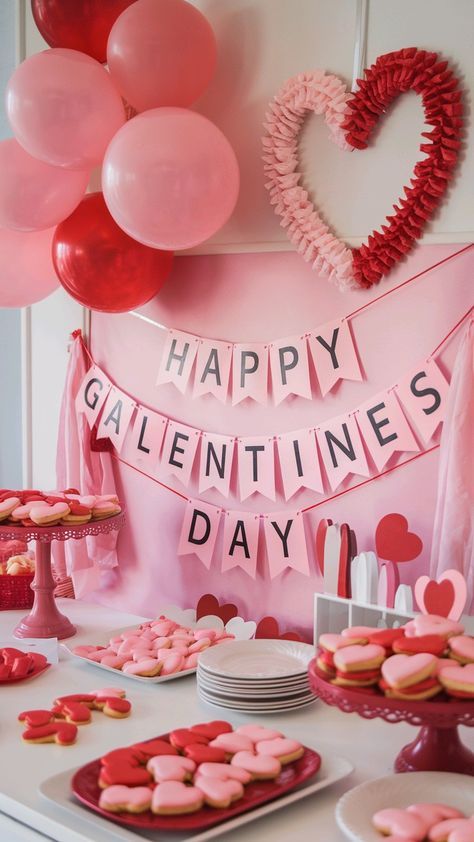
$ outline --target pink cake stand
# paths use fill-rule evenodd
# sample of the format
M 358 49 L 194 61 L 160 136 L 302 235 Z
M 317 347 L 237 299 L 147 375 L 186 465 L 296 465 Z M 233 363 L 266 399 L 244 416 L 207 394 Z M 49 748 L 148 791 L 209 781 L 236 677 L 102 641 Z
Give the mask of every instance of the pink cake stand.
M 444 696 L 444 700 L 406 701 L 388 698 L 381 694 L 371 694 L 333 685 L 319 676 L 315 671 L 316 659 L 309 664 L 309 682 L 314 693 L 326 704 L 336 706 L 344 712 L 350 713 L 355 712 L 365 719 L 381 718 L 390 723 L 406 722 L 421 728 L 414 741 L 403 748 L 395 759 L 394 768 L 396 772 L 433 771 L 457 772 L 474 776 L 474 754 L 461 742 L 458 731 L 458 725 L 474 727 L 474 703 L 470 700 L 454 699 Z
M 58 611 L 53 594 L 56 584 L 53 578 L 51 564 L 51 544 L 53 540 L 62 541 L 106 534 L 119 529 L 123 526 L 125 516 L 122 512 L 112 517 L 75 526 L 71 525 L 46 527 L 0 526 L 0 540 L 13 540 L 36 541 L 36 568 L 35 577 L 31 587 L 34 591 L 34 602 L 30 614 L 23 618 L 13 632 L 14 636 L 20 638 L 47 638 L 54 637 L 61 639 L 71 637 L 76 633 L 76 629 L 66 616 Z

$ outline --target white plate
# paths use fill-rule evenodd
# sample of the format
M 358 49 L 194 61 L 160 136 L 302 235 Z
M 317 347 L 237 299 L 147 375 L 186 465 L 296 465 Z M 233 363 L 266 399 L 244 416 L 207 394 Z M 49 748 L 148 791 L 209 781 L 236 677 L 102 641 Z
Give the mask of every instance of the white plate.
M 117 824 L 113 823 L 90 811 L 74 799 L 70 791 L 70 782 L 77 769 L 72 769 L 49 778 L 41 784 L 39 791 L 42 797 L 60 808 L 63 825 L 74 832 L 74 839 L 80 842 L 121 842 L 135 842 L 145 839 L 155 842 L 204 842 L 218 837 L 300 800 L 326 788 L 349 775 L 353 770 L 353 766 L 347 759 L 331 755 L 327 759 L 323 757 L 322 765 L 316 779 L 312 779 L 298 788 L 283 796 L 221 824 L 197 834 L 175 833 L 159 833 L 155 831 L 142 831 L 138 834 Z
M 396 774 L 366 782 L 347 792 L 339 801 L 336 808 L 336 819 L 340 828 L 351 842 L 382 842 L 383 838 L 372 826 L 371 817 L 376 811 L 388 807 L 406 807 L 414 803 L 424 802 L 445 804 L 457 808 L 469 816 L 474 813 L 474 785 L 472 776 L 443 772 L 417 772 L 411 773 Z
M 257 639 L 259 640 L 229 641 L 224 645 L 209 648 L 200 654 L 200 663 L 206 671 L 218 675 L 232 677 L 240 679 L 275 678 L 286 676 L 300 676 L 305 673 L 311 660 L 314 656 L 314 649 L 312 645 L 295 641 Z
M 265 698 L 296 695 L 299 693 L 304 693 L 309 692 L 310 688 L 307 681 L 299 683 L 298 685 L 267 688 L 254 687 L 253 685 L 239 688 L 224 683 L 214 682 L 198 671 L 197 679 L 199 684 L 206 687 L 210 690 L 228 695 L 239 697 L 265 697 Z
M 251 679 L 245 679 L 241 680 L 218 675 L 205 669 L 198 663 L 198 673 L 204 677 L 205 679 L 230 688 L 245 689 L 253 688 L 267 690 L 296 687 L 305 684 L 309 685 L 308 673 L 304 672 L 297 676 L 289 678 L 267 680 Z
M 127 674 L 118 669 L 101 664 L 78 655 L 72 651 L 73 646 L 72 642 L 70 645 L 64 643 L 62 644 L 72 657 L 85 663 L 99 668 L 112 673 L 116 676 L 120 676 L 120 679 L 125 678 L 129 680 L 136 681 L 143 683 L 163 683 L 170 680 L 181 678 L 188 675 L 192 675 L 196 673 L 196 668 L 186 670 L 164 676 L 140 676 Z M 121 628 L 122 629 L 111 630 L 108 634 L 108 638 L 101 643 L 96 640 L 92 641 L 86 641 L 79 645 L 107 645 L 112 637 L 119 636 L 122 632 L 138 628 L 134 625 Z
M 219 699 L 216 697 L 208 694 L 198 688 L 198 695 L 201 700 L 213 706 L 241 712 L 256 714 L 272 714 L 289 711 L 310 705 L 316 701 L 316 697 L 312 696 L 292 702 L 272 704 L 270 703 L 261 706 L 252 703 L 235 700 Z

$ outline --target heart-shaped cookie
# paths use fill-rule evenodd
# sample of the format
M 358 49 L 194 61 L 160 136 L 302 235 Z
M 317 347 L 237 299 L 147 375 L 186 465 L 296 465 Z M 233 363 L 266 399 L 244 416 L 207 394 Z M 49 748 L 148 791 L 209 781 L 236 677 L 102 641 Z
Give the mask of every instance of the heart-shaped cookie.
M 435 53 L 409 48 L 382 55 L 365 73 L 365 78 L 358 81 L 358 90 L 351 94 L 340 79 L 321 71 L 299 74 L 286 82 L 269 105 L 265 123 L 267 134 L 263 140 L 264 166 L 271 203 L 290 239 L 304 259 L 320 274 L 335 281 L 341 287 L 369 287 L 380 280 L 411 249 L 438 206 L 447 188 L 459 156 L 463 122 L 462 96 L 458 81 L 449 66 Z M 433 128 L 421 134 L 425 140 L 419 148 L 427 156 L 416 164 L 409 184 L 380 231 L 374 231 L 359 249 L 349 249 L 327 226 L 308 196 L 299 167 L 298 146 L 300 129 L 307 114 L 311 112 L 324 116 L 332 140 L 343 149 L 364 149 L 380 118 L 398 95 L 414 90 L 421 97 L 426 123 Z
M 382 675 L 385 680 L 391 687 L 399 689 L 405 688 L 422 681 L 431 676 L 435 673 L 437 665 L 437 658 L 431 654 L 425 653 L 419 653 L 412 655 L 404 655 L 400 654 L 389 657 L 382 665 Z

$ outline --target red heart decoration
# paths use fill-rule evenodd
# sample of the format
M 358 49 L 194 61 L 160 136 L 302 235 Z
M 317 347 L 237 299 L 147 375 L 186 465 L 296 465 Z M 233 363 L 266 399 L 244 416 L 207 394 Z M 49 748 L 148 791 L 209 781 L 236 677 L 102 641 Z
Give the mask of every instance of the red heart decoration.
M 455 592 L 452 582 L 446 579 L 440 582 L 431 580 L 427 585 L 424 592 L 424 601 L 426 613 L 431 614 L 436 614 L 444 617 L 448 617 L 454 603 L 455 596 Z
M 299 634 L 295 632 L 287 632 L 283 634 L 280 634 L 279 629 L 279 625 L 276 619 L 271 616 L 266 616 L 259 621 L 255 634 L 255 638 L 266 639 L 285 639 L 299 641 L 303 640 Z
M 403 515 L 395 513 L 390 513 L 383 517 L 379 522 L 376 529 L 375 540 L 377 555 L 381 558 L 398 563 L 407 562 L 412 560 L 419 556 L 423 548 L 423 543 L 420 537 L 414 533 L 408 531 L 408 521 Z
M 223 621 L 224 625 L 231 619 L 238 614 L 237 606 L 231 603 L 225 604 L 220 604 L 217 598 L 211 594 L 204 594 L 198 601 L 196 609 L 196 620 L 209 615 L 218 616 Z
M 367 288 L 374 284 L 411 250 L 446 192 L 460 153 L 463 124 L 462 92 L 458 80 L 447 63 L 435 53 L 409 47 L 383 55 L 365 72 L 365 78 L 358 81 L 358 90 L 351 94 L 337 77 L 318 71 L 303 73 L 287 81 L 270 103 L 265 124 L 268 134 L 263 140 L 266 183 L 274 209 L 299 253 L 322 275 L 339 283 L 342 289 L 348 286 Z M 332 233 L 313 205 L 303 184 L 298 162 L 298 134 L 307 111 L 324 115 L 333 140 L 344 149 L 365 149 L 373 131 L 396 97 L 412 90 L 421 96 L 425 120 L 432 130 L 421 133 L 425 141 L 419 146 L 425 157 L 415 165 L 412 179 L 380 231 L 374 231 L 359 249 L 350 249 Z

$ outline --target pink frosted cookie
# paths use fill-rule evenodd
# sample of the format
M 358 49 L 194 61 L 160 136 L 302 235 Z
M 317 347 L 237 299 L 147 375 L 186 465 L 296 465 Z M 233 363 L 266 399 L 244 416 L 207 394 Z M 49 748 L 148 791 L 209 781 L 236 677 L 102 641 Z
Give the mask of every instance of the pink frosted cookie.
M 152 647 L 154 650 L 167 649 L 171 648 L 171 641 L 168 637 L 164 636 L 156 636 L 152 642 Z
M 437 824 L 430 829 L 428 836 L 429 842 L 473 842 L 474 838 L 474 817 L 469 818 L 460 818 L 448 819 Z
M 272 740 L 265 740 L 257 743 L 255 749 L 256 753 L 276 758 L 284 765 L 298 759 L 303 755 L 304 751 L 302 744 L 295 740 L 283 737 L 279 737 Z
M 436 667 L 436 671 L 435 676 L 439 676 L 442 671 L 448 667 L 455 667 L 459 665 L 459 662 L 451 658 L 444 657 L 446 658 L 439 658 Z
M 385 808 L 375 813 L 372 818 L 372 822 L 375 828 L 380 832 L 385 835 L 393 834 L 415 842 L 420 842 L 425 839 L 429 826 L 421 817 L 404 809 L 396 808 Z
M 460 698 L 474 699 L 474 664 L 459 665 L 459 664 L 454 667 L 448 667 L 441 672 L 439 676 L 439 681 L 450 695 Z
M 457 660 L 460 664 L 469 664 L 474 663 L 474 637 L 464 635 L 461 635 L 450 638 L 448 644 L 452 658 Z
M 385 648 L 377 644 L 368 644 L 364 645 L 356 644 L 352 644 L 336 651 L 334 655 L 334 663 L 337 669 L 346 672 L 357 672 L 377 669 L 383 662 L 386 656 Z
M 198 653 L 194 653 L 185 657 L 183 666 L 183 670 L 196 669 L 198 661 Z
M 408 812 L 420 816 L 427 825 L 430 828 L 444 820 L 458 818 L 464 818 L 464 814 L 460 811 L 447 805 L 436 803 L 420 803 L 411 805 L 407 809 Z
M 189 646 L 189 650 L 188 650 L 190 654 L 198 653 L 208 648 L 211 644 L 211 640 L 207 637 L 204 637 L 197 640 Z
M 99 800 L 99 807 L 110 812 L 119 812 L 140 813 L 144 812 L 150 808 L 152 797 L 152 792 L 148 787 L 142 786 L 131 787 L 123 785 L 112 785 L 102 791 Z
M 270 740 L 284 736 L 282 733 L 276 730 L 267 728 L 263 726 L 250 724 L 239 726 L 234 733 L 242 734 L 250 739 L 254 743 L 265 740 Z
M 151 758 L 147 763 L 147 769 L 153 776 L 156 783 L 161 783 L 165 781 L 183 781 L 190 780 L 196 768 L 195 762 L 189 758 L 178 755 L 173 756 L 167 755 L 159 755 Z
M 17 497 L 10 497 L 0 502 L 0 522 L 6 519 L 11 515 L 13 511 L 21 505 L 21 500 Z
M 150 677 L 158 675 L 162 667 L 162 662 L 154 658 L 148 658 L 137 663 L 133 662 L 128 662 L 124 664 L 122 670 L 124 674 L 141 676 L 146 677 Z
M 367 640 L 358 638 L 357 641 L 349 637 L 338 634 L 326 633 L 319 636 L 318 645 L 324 650 L 331 653 L 335 653 L 338 650 L 355 644 L 356 643 L 364 644 Z
M 194 782 L 194 786 L 198 788 L 203 794 L 205 804 L 211 807 L 219 809 L 227 808 L 233 802 L 242 798 L 244 791 L 242 784 L 236 780 L 231 779 L 223 780 L 213 777 L 206 777 L 202 775 L 196 775 Z
M 167 620 L 159 620 L 152 623 L 151 628 L 157 636 L 168 637 L 172 632 L 172 622 Z
M 192 786 L 188 786 L 181 782 L 173 781 L 166 781 L 155 788 L 152 795 L 152 801 L 151 808 L 154 813 L 160 815 L 172 815 L 190 813 L 198 811 L 203 806 L 203 793 L 196 787 Z
M 124 664 L 128 661 L 128 657 L 125 655 L 121 656 L 112 654 L 108 654 L 100 659 L 100 663 L 105 666 L 112 667 L 110 668 L 121 670 Z
M 447 639 L 456 635 L 461 635 L 464 631 L 463 625 L 448 618 L 437 615 L 424 614 L 420 614 L 410 621 L 404 626 L 406 637 L 412 637 L 435 634 Z
M 411 656 L 407 655 L 394 655 L 389 657 L 382 665 L 382 673 L 383 677 L 390 687 L 398 689 L 405 688 L 423 681 L 435 674 L 437 667 L 437 658 L 433 655 L 423 653 L 419 653 Z
M 224 749 L 227 755 L 231 756 L 240 751 L 253 751 L 253 743 L 251 739 L 243 734 L 231 733 L 220 733 L 214 740 L 209 743 L 210 746 Z
M 364 626 L 353 626 L 342 630 L 341 635 L 348 638 L 352 639 L 352 643 L 361 643 L 359 644 L 367 643 L 370 635 L 376 630 L 372 627 Z
M 198 771 L 201 776 L 217 778 L 221 780 L 236 780 L 245 785 L 251 781 L 252 775 L 246 770 L 240 766 L 236 766 L 232 764 L 217 762 L 204 762 L 199 765 Z
M 93 695 L 99 700 L 101 699 L 114 697 L 121 698 L 125 698 L 126 692 L 124 689 L 116 687 L 108 687 L 97 690 L 91 691 L 91 695 Z
M 276 778 L 281 773 L 281 763 L 277 758 L 270 755 L 260 754 L 256 755 L 251 752 L 246 751 L 242 751 L 236 753 L 232 759 L 231 765 L 244 770 L 248 772 L 254 780 L 263 780 Z
M 162 662 L 162 666 L 160 674 L 162 676 L 170 675 L 182 670 L 184 663 L 184 656 L 179 651 L 175 654 L 165 658 Z
M 199 640 L 203 638 L 207 638 L 213 641 L 217 638 L 218 633 L 216 629 L 206 629 L 194 629 L 193 634 L 195 640 Z
M 51 524 L 55 524 L 63 517 L 64 517 L 70 513 L 70 508 L 66 502 L 58 502 L 53 504 L 39 504 L 31 508 L 29 515 L 29 517 L 35 524 L 45 526 Z
M 90 660 L 90 655 L 103 649 L 104 647 L 88 645 L 78 645 L 73 648 L 73 654 L 83 658 L 89 658 Z

